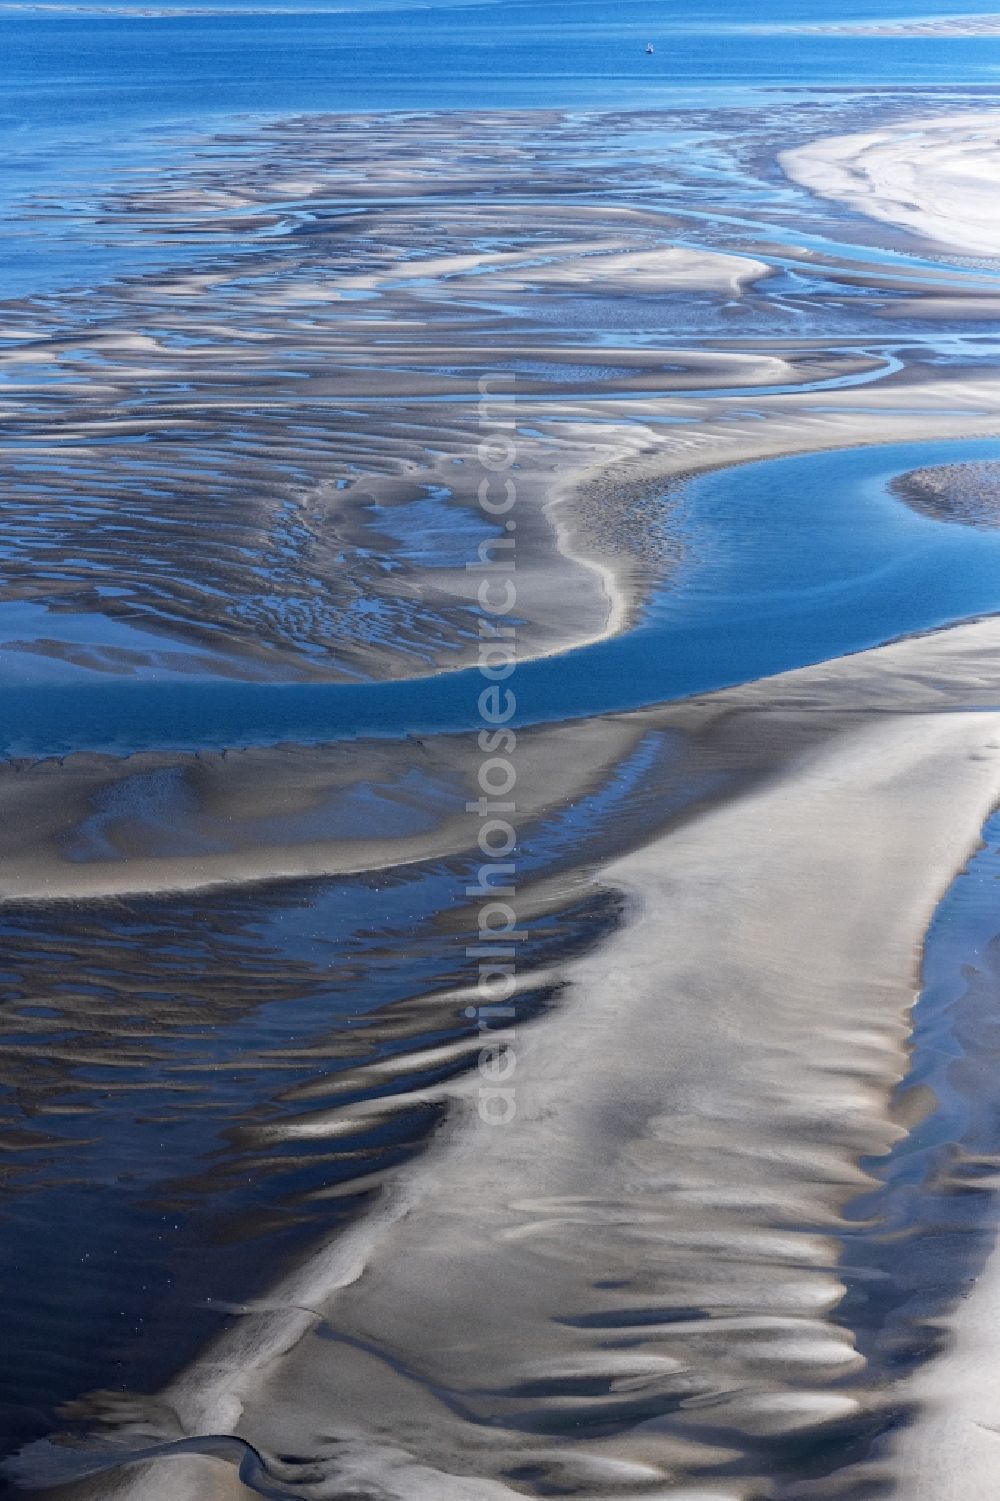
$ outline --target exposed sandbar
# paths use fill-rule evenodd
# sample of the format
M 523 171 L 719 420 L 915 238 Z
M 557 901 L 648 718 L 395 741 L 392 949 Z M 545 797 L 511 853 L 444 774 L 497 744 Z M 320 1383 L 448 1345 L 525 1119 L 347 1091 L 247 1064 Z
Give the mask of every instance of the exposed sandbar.
M 88 317 L 89 298 L 26 299 L 3 307 L 0 404 L 9 438 L 0 448 L 8 554 L 0 612 L 29 604 L 48 613 L 33 635 L 0 637 L 25 674 L 55 668 L 120 675 L 202 671 L 281 680 L 413 677 L 469 663 L 476 655 L 467 562 L 495 531 L 478 506 L 484 421 L 477 382 L 516 392 L 518 596 L 522 656 L 554 653 L 626 628 L 649 580 L 649 540 L 613 502 L 589 507 L 576 536 L 573 499 L 595 469 L 627 463 L 664 442 L 690 446 L 689 426 L 708 426 L 727 457 L 740 428 L 781 412 L 784 393 L 845 398 L 837 383 L 877 378 L 890 364 L 854 339 L 788 339 L 787 289 L 771 262 L 792 255 L 814 311 L 866 277 L 876 291 L 872 309 L 892 308 L 901 289 L 945 296 L 957 278 L 798 254 L 794 234 L 739 249 L 709 229 L 697 247 L 680 212 L 704 186 L 698 131 L 677 115 L 608 113 L 599 129 L 557 111 L 408 118 L 306 118 L 205 145 L 189 164 L 125 181 L 101 203 L 101 232 L 161 246 L 198 236 L 204 252 L 194 263 L 130 278 L 95 291 L 102 319 Z M 731 157 L 717 206 L 731 214 L 745 169 L 720 120 L 711 151 Z M 622 159 L 642 190 L 635 203 L 623 203 Z M 199 546 L 204 515 L 213 516 L 213 548 Z M 771 158 L 773 138 L 765 123 L 755 144 Z
M 923 238 L 973 256 L 1000 256 L 1000 112 L 985 111 L 920 120 L 862 133 L 826 138 L 780 153 L 779 160 L 786 173 L 795 181 L 824 197 L 835 199 L 864 214 L 890 224 L 911 229 Z
M 1000 463 L 984 461 L 976 463 L 959 463 L 914 470 L 898 477 L 890 486 L 894 494 L 914 509 L 935 519 L 950 521 L 983 528 L 1000 527 Z
M 481 759 L 474 734 L 270 749 L 189 756 L 150 754 L 125 758 L 83 755 L 34 763 L 0 763 L 0 902 L 78 900 L 344 874 L 431 860 L 474 848 L 480 821 L 466 808 L 482 794 L 476 776 Z M 647 729 L 642 720 L 620 716 L 519 732 L 518 742 L 519 817 L 524 824 L 601 784 Z
M 72 297 L 8 304 L 0 360 L 3 412 L 11 440 L 0 446 L 8 551 L 0 613 L 30 603 L 48 616 L 25 638 L 0 636 L 23 671 L 39 670 L 39 656 L 80 670 L 118 674 L 212 670 L 239 677 L 288 679 L 417 676 L 476 660 L 475 580 L 465 568 L 482 544 L 504 535 L 479 506 L 484 438 L 499 430 L 516 448 L 518 601 L 522 655 L 551 652 L 619 630 L 631 604 L 610 570 L 570 546 L 552 505 L 553 474 L 566 478 L 590 456 L 571 428 L 578 395 L 753 387 L 815 378 L 813 358 L 606 339 L 573 309 L 578 299 L 645 310 L 653 299 L 731 305 L 771 273 L 756 257 L 674 244 L 663 214 L 593 198 L 598 182 L 618 173 L 614 153 L 590 175 L 567 167 L 559 148 L 579 129 L 557 114 L 395 120 L 316 119 L 258 132 L 233 161 L 197 159 L 143 185 L 128 177 L 102 206 L 102 221 L 133 240 L 200 234 L 206 253 L 195 265 L 143 275 L 101 289 L 99 328 Z M 503 397 L 552 396 L 562 432 L 532 424 Z M 280 242 L 245 243 L 247 233 L 287 227 Z M 833 355 L 825 363 L 848 372 L 872 362 Z M 213 547 L 200 545 L 204 515 L 213 516 Z M 212 248 L 243 238 L 236 258 Z
M 888 1113 L 891 1090 L 906 1071 L 907 1014 L 917 990 L 921 943 L 932 911 L 1000 793 L 1000 712 L 966 712 L 959 706 L 996 691 L 1000 622 L 990 620 L 881 649 L 661 712 L 663 723 L 769 748 L 771 774 L 729 802 L 654 837 L 600 874 L 630 897 L 628 924 L 595 955 L 569 965 L 561 1004 L 517 1038 L 516 1118 L 501 1129 L 478 1119 L 476 1074 L 441 1088 L 453 1121 L 425 1161 L 353 1230 L 296 1275 L 164 1395 L 185 1433 L 238 1430 L 266 1454 L 298 1454 L 319 1467 L 318 1495 L 349 1484 L 383 1499 L 494 1498 L 524 1494 L 524 1475 L 592 1495 L 615 1474 L 616 1495 L 756 1495 L 782 1445 L 831 1423 L 862 1434 L 885 1395 L 868 1384 L 848 1327 L 832 1317 L 842 1292 L 836 1261 L 844 1207 L 868 1183 L 858 1158 L 887 1149 L 901 1132 Z M 203 1496 L 240 1495 L 233 1469 L 205 1459 Z M 122 1496 L 156 1496 L 156 1468 L 123 1483 Z M 336 1110 L 300 1119 L 313 1134 L 338 1131 Z M 740 1463 L 724 1485 L 708 1478 L 724 1450 Z

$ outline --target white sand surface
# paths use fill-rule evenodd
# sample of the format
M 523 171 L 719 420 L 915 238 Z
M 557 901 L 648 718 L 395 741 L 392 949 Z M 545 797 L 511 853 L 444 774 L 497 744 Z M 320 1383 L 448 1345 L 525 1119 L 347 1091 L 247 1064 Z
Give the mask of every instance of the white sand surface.
M 720 1455 L 720 1432 L 746 1457 L 761 1438 L 816 1428 L 883 1399 L 878 1391 L 837 1389 L 839 1376 L 861 1365 L 847 1330 L 829 1317 L 841 1294 L 835 1237 L 843 1205 L 867 1184 L 858 1158 L 888 1148 L 902 1130 L 888 1115 L 890 1089 L 906 1071 L 907 1013 L 916 993 L 922 937 L 939 898 L 972 849 L 1000 790 L 1000 710 L 956 711 L 960 700 L 1000 702 L 1000 624 L 991 620 L 813 668 L 675 710 L 681 721 L 715 714 L 738 740 L 772 737 L 771 778 L 607 867 L 601 878 L 629 895 L 629 920 L 598 952 L 570 966 L 559 1006 L 517 1038 L 516 1117 L 507 1127 L 484 1125 L 476 1111 L 477 1075 L 446 1087 L 452 1126 L 377 1210 L 270 1296 L 165 1394 L 186 1433 L 237 1430 L 266 1453 L 301 1455 L 320 1467 L 303 1497 L 339 1497 L 348 1481 L 363 1495 L 405 1501 L 491 1501 L 514 1494 L 502 1475 L 523 1464 L 551 1485 L 586 1478 L 594 1495 L 613 1471 L 616 1496 L 748 1496 L 755 1481 L 712 1485 L 698 1473 Z M 635 1399 L 665 1402 L 662 1420 L 586 1438 L 595 1402 L 626 1410 Z M 244 1496 L 231 1467 L 199 1459 L 204 1498 Z M 155 1465 L 103 1494 L 145 1501 L 163 1495 Z M 518 1423 L 524 1407 L 554 1419 L 548 1436 Z M 608 1348 L 621 1316 L 632 1316 L 625 1350 Z M 525 1402 L 518 1390 L 542 1380 L 549 1395 Z M 314 1130 L 336 1132 L 334 1111 L 315 1114 Z M 682 1404 L 683 1435 L 669 1421 L 672 1401 Z M 573 1419 L 573 1440 L 560 1437 L 557 1414 Z M 599 1403 L 585 1382 L 609 1383 Z
M 862 133 L 821 139 L 782 153 L 778 159 L 789 177 L 821 196 L 837 200 L 866 215 L 914 231 L 923 238 L 969 255 L 1000 257 L 1000 112 L 993 110 L 916 121 Z
M 666 244 L 653 250 L 634 251 L 627 240 L 603 239 L 549 244 L 541 257 L 537 250 L 468 253 L 460 256 L 421 258 L 386 268 L 381 273 L 358 273 L 314 285 L 314 295 L 325 298 L 338 297 L 344 291 L 371 290 L 383 283 L 432 278 L 446 282 L 453 291 L 454 283 L 474 276 L 477 295 L 484 289 L 509 294 L 537 285 L 584 285 L 591 291 L 600 286 L 652 294 L 679 290 L 736 291 L 771 273 L 769 265 L 751 257 Z

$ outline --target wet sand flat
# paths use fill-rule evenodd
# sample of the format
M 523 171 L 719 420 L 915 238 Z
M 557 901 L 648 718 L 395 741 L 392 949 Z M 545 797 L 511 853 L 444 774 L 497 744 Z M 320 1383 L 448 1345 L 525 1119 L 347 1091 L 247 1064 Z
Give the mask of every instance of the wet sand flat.
M 102 224 L 158 246 L 199 243 L 204 263 L 109 286 L 95 322 L 73 298 L 26 299 L 3 308 L 0 466 L 8 499 L 0 625 L 7 673 L 22 680 L 120 676 L 322 681 L 428 675 L 475 659 L 467 556 L 498 535 L 477 504 L 483 379 L 492 384 L 494 418 L 516 389 L 518 421 L 520 646 L 523 654 L 551 653 L 622 629 L 669 545 L 600 483 L 590 505 L 581 500 L 606 471 L 647 469 L 654 484 L 708 440 L 713 459 L 761 452 L 757 410 L 781 419 L 818 388 L 854 422 L 853 387 L 892 372 L 882 314 L 894 313 L 907 287 L 927 296 L 983 287 L 963 273 L 890 272 L 852 270 L 836 252 L 815 263 L 797 254 L 794 229 L 765 222 L 753 250 L 721 218 L 697 250 L 683 242 L 705 134 L 737 199 L 752 159 L 781 125 L 762 122 L 744 143 L 714 118 L 604 116 L 597 134 L 563 114 L 424 117 L 417 127 L 355 117 L 290 122 L 248 139 L 219 140 L 173 182 L 134 182 L 101 205 Z M 913 398 L 942 432 L 961 394 Z M 204 515 L 212 515 L 213 547 L 197 547 Z M 790 338 L 807 304 L 814 335 Z M 796 257 L 794 285 L 779 272 L 786 255 Z M 640 142 L 624 180 L 620 162 Z
M 56 1498 L 391 1498 L 835 1496 L 904 1478 L 938 1429 L 902 1430 L 909 1393 L 934 1405 L 948 1366 L 905 1380 L 869 1337 L 881 1289 L 859 1313 L 858 1221 L 885 1159 L 921 1118 L 900 1108 L 923 943 L 936 908 L 1000 796 L 1000 627 L 992 616 L 678 702 L 517 727 L 518 920 L 525 954 L 492 1058 L 517 1106 L 503 1126 L 482 1118 L 482 1034 L 471 953 L 479 741 L 386 720 L 382 734 L 311 743 L 16 755 L 0 768 L 0 911 L 14 1005 L 0 1063 L 36 1134 L 20 1137 L 25 1180 L 71 1222 L 108 1146 L 119 1152 L 99 1187 L 136 1248 L 178 1234 L 160 1289 L 169 1319 L 123 1281 L 138 1327 L 110 1352 L 111 1394 L 54 1373 L 22 1428 L 29 1441 L 7 1477 Z M 930 233 L 929 210 L 897 212 L 915 137 L 942 143 L 930 173 L 963 198 L 991 177 L 994 121 L 897 101 L 848 138 L 857 100 L 830 98 L 819 142 L 815 115 L 791 102 L 742 116 L 488 111 L 460 116 L 303 118 L 207 142 L 186 171 L 116 189 L 99 211 L 154 243 L 204 243 L 197 261 L 107 287 L 98 318 L 57 293 L 4 306 L 4 672 L 12 685 L 177 684 L 313 685 L 431 683 L 478 662 L 479 631 L 469 565 L 507 532 L 481 514 L 483 379 L 517 396 L 507 426 L 516 445 L 518 661 L 568 668 L 575 649 L 641 637 L 649 616 L 740 531 L 739 505 L 714 534 L 683 508 L 685 483 L 788 455 L 996 436 L 995 338 L 979 326 L 943 337 L 942 310 L 993 308 L 997 270 L 878 244 L 883 224 Z M 143 1389 L 127 1375 L 156 1316 L 206 1332 L 174 1339 Z M 989 230 L 976 194 L 950 245 Z M 761 587 L 753 629 L 766 630 L 773 601 Z M 36 1245 L 29 1196 L 16 1245 Z M 720 609 L 708 583 L 689 608 Z
M 568 966 L 557 1010 L 518 1037 L 518 1118 L 502 1130 L 476 1121 L 474 1078 L 449 1087 L 451 1124 L 427 1158 L 356 1229 L 280 1288 L 163 1398 L 187 1434 L 236 1428 L 260 1453 L 308 1456 L 313 1494 L 339 1496 L 348 1484 L 388 1497 L 521 1494 L 521 1472 L 592 1493 L 644 1496 L 687 1476 L 693 1495 L 750 1496 L 789 1447 L 878 1430 L 886 1397 L 836 1313 L 844 1289 L 837 1267 L 845 1207 L 866 1187 L 858 1158 L 884 1150 L 904 1131 L 887 1113 L 892 1088 L 906 1071 L 907 1012 L 915 993 L 921 940 L 937 899 L 970 850 L 1000 788 L 1000 715 L 955 711 L 971 695 L 996 694 L 996 623 L 989 621 L 836 662 L 660 714 L 747 759 L 756 743 L 758 784 L 602 869 L 597 877 L 629 895 L 625 928 L 596 955 Z M 192 1495 L 240 1494 L 231 1464 L 190 1460 Z M 325 1111 L 313 1129 L 336 1134 L 338 1114 Z M 155 1470 L 121 1494 L 149 1495 Z M 274 1483 L 292 1483 L 279 1463 Z

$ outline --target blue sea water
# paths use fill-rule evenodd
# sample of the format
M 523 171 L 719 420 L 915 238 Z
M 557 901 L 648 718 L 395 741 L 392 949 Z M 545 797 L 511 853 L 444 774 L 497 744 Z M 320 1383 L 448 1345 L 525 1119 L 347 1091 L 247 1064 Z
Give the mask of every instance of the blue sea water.
M 1000 37 L 886 38 L 800 33 L 795 26 L 860 19 L 900 19 L 922 9 L 909 0 L 768 0 L 750 13 L 740 0 L 621 0 L 610 4 L 587 0 L 332 0 L 180 0 L 39 0 L 3 0 L 0 9 L 0 296 L 72 285 L 162 259 L 162 252 L 95 236 L 83 226 L 113 172 L 182 158 L 194 142 L 227 123 L 303 112 L 507 108 L 620 108 L 758 104 L 780 90 L 944 86 L 966 93 L 1000 81 Z M 26 220 L 28 202 L 52 199 L 81 211 L 77 229 L 63 217 L 52 232 L 33 214 Z M 936 15 L 990 12 L 992 0 L 940 0 Z M 645 55 L 646 40 L 657 43 L 653 57 Z

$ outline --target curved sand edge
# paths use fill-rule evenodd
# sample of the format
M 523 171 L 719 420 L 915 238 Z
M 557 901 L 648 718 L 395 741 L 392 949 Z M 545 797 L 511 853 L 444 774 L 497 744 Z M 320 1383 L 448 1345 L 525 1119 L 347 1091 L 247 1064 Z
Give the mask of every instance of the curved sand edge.
M 457 813 L 476 768 L 475 738 L 471 736 L 383 742 L 366 757 L 345 744 L 299 751 L 289 748 L 186 757 L 68 756 L 65 761 L 0 767 L 0 901 L 59 899 L 184 890 L 362 871 L 467 850 L 477 822 Z M 630 627 L 654 569 L 672 566 L 662 558 L 643 563 L 584 529 L 585 513 L 596 508 L 614 531 L 642 497 L 662 497 L 677 480 L 712 468 L 801 453 L 921 439 L 994 436 L 999 427 L 1000 380 L 959 378 L 924 380 L 866 388 L 863 411 L 853 390 L 826 392 L 821 412 L 810 394 L 761 395 L 754 405 L 767 420 L 733 421 L 746 405 L 737 398 L 671 398 L 685 422 L 657 429 L 657 405 L 635 400 L 609 434 L 605 413 L 615 404 L 588 403 L 563 451 L 568 470 L 548 493 L 540 529 L 556 534 L 559 550 L 573 557 L 572 576 L 584 565 L 600 576 L 607 611 L 593 640 Z M 358 839 L 260 836 L 255 818 L 278 824 L 291 811 L 289 831 L 304 812 L 322 809 L 380 769 L 389 787 L 411 768 L 434 772 L 433 759 L 447 766 L 440 795 L 452 808 L 439 814 L 436 830 L 405 838 L 386 825 L 383 837 Z M 189 824 L 200 835 L 208 813 L 212 838 L 223 841 L 217 853 L 183 857 L 163 852 L 155 828 L 133 831 L 125 859 L 67 858 L 66 847 L 113 785 L 150 770 L 169 771 L 184 779 L 194 812 L 173 811 L 169 827 L 172 839 Z M 631 732 L 620 717 L 544 727 L 524 733 L 523 811 L 529 816 L 586 786 L 620 753 Z M 765 679 L 758 690 L 767 699 L 796 677 Z M 545 749 L 562 743 L 572 737 L 572 756 L 545 758 Z M 550 591 L 557 607 L 570 569 Z M 532 587 L 542 588 L 547 569 L 537 567 Z M 578 777 L 567 769 L 583 755 Z M 18 835 L 30 830 L 29 849 Z M 518 571 L 519 591 L 529 574 Z
M 913 121 L 868 132 L 820 139 L 778 154 L 780 165 L 790 178 L 820 196 L 839 201 L 872 218 L 913 230 L 927 240 L 976 256 L 1000 256 L 1000 116 L 996 110 Z
M 827 1236 L 796 1236 L 791 1260 L 779 1251 L 782 1224 L 838 1225 L 841 1206 L 864 1185 L 856 1162 L 898 1136 L 887 1114 L 890 1091 L 906 1069 L 907 1012 L 915 994 L 922 937 L 939 898 L 978 840 L 982 823 L 1000 795 L 1000 711 L 955 713 L 956 705 L 1000 694 L 1000 621 L 989 620 L 777 678 L 672 711 L 688 729 L 699 717 L 773 746 L 770 780 L 607 867 L 602 876 L 632 894 L 632 920 L 597 953 L 567 968 L 572 991 L 518 1041 L 518 1117 L 505 1129 L 482 1125 L 474 1111 L 475 1076 L 447 1087 L 456 1119 L 421 1164 L 352 1230 L 277 1289 L 165 1393 L 187 1433 L 237 1430 L 265 1451 L 318 1456 L 331 1482 L 347 1474 L 377 1495 L 414 1501 L 504 1496 L 498 1465 L 557 1462 L 559 1445 L 493 1426 L 488 1447 L 427 1389 L 475 1390 L 484 1361 L 497 1388 L 581 1356 L 581 1335 L 567 1333 L 566 1315 L 589 1315 L 600 1283 L 599 1308 L 666 1302 L 748 1315 L 720 1342 L 689 1328 L 682 1347 L 703 1388 L 720 1393 L 711 1423 L 726 1421 L 732 1438 L 847 1419 L 877 1393 L 836 1393 L 828 1381 L 855 1358 L 845 1330 L 826 1319 L 840 1292 Z M 699 1451 L 662 1429 L 627 1444 L 598 1440 L 585 1445 L 587 1462 L 642 1465 L 647 1478 L 666 1462 L 696 1477 Z M 169 1460 L 197 1499 L 250 1495 L 220 1460 Z M 67 1494 L 158 1498 L 165 1477 L 156 1464 L 97 1492 L 78 1487 Z M 760 1362 L 774 1336 L 761 1307 L 797 1331 L 788 1368 L 772 1358 L 762 1385 Z M 643 1354 L 669 1363 L 679 1352 L 675 1328 L 643 1330 Z M 392 1368 L 360 1353 L 385 1339 L 394 1351 Z M 310 1333 L 323 1318 L 360 1346 Z M 470 1331 L 458 1349 L 438 1338 L 454 1322 Z

